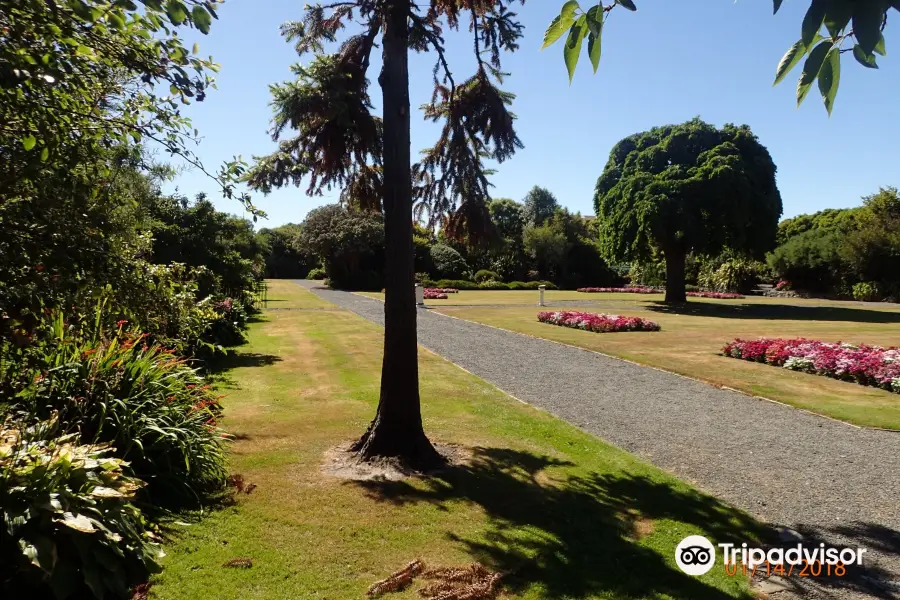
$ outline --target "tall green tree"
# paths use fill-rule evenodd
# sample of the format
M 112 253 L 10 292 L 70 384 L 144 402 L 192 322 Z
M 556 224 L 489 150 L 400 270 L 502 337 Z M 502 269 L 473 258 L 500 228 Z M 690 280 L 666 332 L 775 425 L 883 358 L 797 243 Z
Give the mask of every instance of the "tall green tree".
M 380 398 L 375 418 L 355 446 L 362 460 L 394 456 L 413 466 L 426 467 L 442 460 L 423 431 L 418 384 L 413 248 L 413 198 L 429 207 L 429 215 L 445 214 L 447 235 L 478 241 L 490 236 L 492 228 L 487 207 L 489 182 L 484 159 L 506 160 L 521 144 L 513 128 L 514 117 L 507 109 L 513 97 L 497 87 L 502 75 L 500 53 L 517 49 L 522 27 L 509 9 L 513 0 L 433 0 L 418 4 L 397 0 L 349 0 L 308 6 L 302 21 L 286 23 L 281 30 L 299 54 L 316 54 L 310 64 L 294 66 L 294 81 L 271 86 L 274 114 L 273 140 L 280 142 L 276 153 L 260 158 L 248 177 L 251 186 L 264 191 L 309 179 L 308 193 L 316 194 L 335 185 L 342 188 L 342 201 L 364 208 L 383 210 L 385 239 L 385 337 Z M 442 124 L 440 137 L 415 166 L 410 161 L 409 49 L 436 54 L 433 98 L 424 108 L 425 118 Z M 458 30 L 461 24 L 471 32 L 476 71 L 469 79 L 456 79 L 445 53 L 445 30 Z M 369 93 L 369 71 L 380 62 L 371 58 L 376 46 L 382 50 L 378 80 L 382 95 L 382 116 L 373 116 Z M 338 33 L 346 27 L 350 31 L 335 52 L 326 54 L 326 45 L 338 41 Z M 287 129 L 297 132 L 293 138 L 282 137 Z
M 523 201 L 523 217 L 527 225 L 532 226 L 538 226 L 542 225 L 553 216 L 559 204 L 555 196 L 548 190 L 539 186 L 534 186 L 526 195 Z
M 842 54 L 850 54 L 864 68 L 877 69 L 877 55 L 886 56 L 886 48 L 884 34 L 890 9 L 900 10 L 900 0 L 811 0 L 802 22 L 800 38 L 787 52 L 777 66 L 774 84 L 778 84 L 798 65 L 803 62 L 802 72 L 797 85 L 797 102 L 799 107 L 816 83 L 826 109 L 831 115 L 840 82 Z M 615 0 L 608 5 L 599 4 L 582 10 L 577 0 L 568 0 L 546 30 L 543 47 L 550 46 L 566 35 L 563 50 L 564 60 L 571 82 L 586 37 L 586 51 L 595 73 L 600 66 L 602 34 L 611 12 L 618 7 L 633 12 L 638 11 L 634 0 Z M 785 0 L 773 0 L 773 11 L 776 15 Z
M 697 118 L 680 125 L 668 125 L 630 136 L 617 143 L 596 185 L 594 203 L 599 223 L 600 246 L 609 261 L 648 261 L 654 250 L 665 255 L 667 281 L 666 302 L 685 302 L 685 259 L 688 253 L 716 254 L 726 247 L 758 256 L 773 247 L 783 203 L 775 181 L 776 167 L 768 152 L 747 126 L 727 125 L 719 130 Z

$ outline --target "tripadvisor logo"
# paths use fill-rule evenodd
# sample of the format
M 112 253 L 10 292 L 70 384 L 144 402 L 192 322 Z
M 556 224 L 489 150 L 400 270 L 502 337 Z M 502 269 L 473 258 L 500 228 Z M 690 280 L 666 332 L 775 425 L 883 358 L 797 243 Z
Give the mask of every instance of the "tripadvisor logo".
M 684 573 L 695 576 L 702 575 L 711 570 L 715 562 L 715 548 L 711 542 L 705 537 L 697 535 L 693 535 L 685 538 L 677 545 L 675 552 L 676 563 Z
M 738 572 L 756 574 L 757 568 L 764 567 L 760 572 L 767 577 L 774 573 L 780 575 L 796 574 L 802 577 L 817 577 L 821 575 L 843 577 L 847 572 L 846 567 L 852 565 L 862 565 L 865 548 L 845 548 L 827 547 L 823 542 L 816 546 L 805 546 L 801 543 L 789 548 L 770 548 L 748 547 L 747 542 L 738 546 L 732 543 L 721 543 L 716 546 L 722 549 L 723 564 L 728 575 L 734 575 Z M 705 537 L 698 535 L 692 535 L 683 539 L 675 548 L 675 559 L 678 566 L 684 573 L 694 576 L 703 575 L 712 569 L 716 561 L 716 547 Z

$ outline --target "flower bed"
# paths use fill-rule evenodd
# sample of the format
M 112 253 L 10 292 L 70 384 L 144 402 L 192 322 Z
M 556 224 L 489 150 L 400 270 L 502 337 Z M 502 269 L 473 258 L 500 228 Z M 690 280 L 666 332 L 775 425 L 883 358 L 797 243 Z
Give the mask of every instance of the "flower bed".
M 762 338 L 757 340 L 745 340 L 737 339 L 725 345 L 722 352 L 729 357 L 764 363 L 793 370 L 816 374 L 870 386 L 879 387 L 900 394 L 900 349 L 841 343 L 829 343 L 801 338 L 795 339 L 770 339 Z
M 442 292 L 435 289 L 425 289 L 423 295 L 424 299 L 426 300 L 447 299 L 448 297 L 447 293 Z
M 459 292 L 459 290 L 455 288 L 425 288 L 424 291 L 426 294 L 430 292 L 433 293 L 454 294 Z
M 746 296 L 735 293 L 729 293 L 706 291 L 698 291 L 696 292 L 687 292 L 686 295 L 690 297 L 698 297 L 722 299 L 744 299 Z
M 578 288 L 576 292 L 589 293 L 624 293 L 647 294 L 651 294 L 662 293 L 662 291 L 654 288 L 646 287 L 586 287 L 584 288 Z
M 538 320 L 543 323 L 586 330 L 601 333 L 625 331 L 659 331 L 660 327 L 657 323 L 638 317 L 631 317 L 616 315 L 591 313 L 571 311 L 560 311 L 556 312 L 538 312 Z

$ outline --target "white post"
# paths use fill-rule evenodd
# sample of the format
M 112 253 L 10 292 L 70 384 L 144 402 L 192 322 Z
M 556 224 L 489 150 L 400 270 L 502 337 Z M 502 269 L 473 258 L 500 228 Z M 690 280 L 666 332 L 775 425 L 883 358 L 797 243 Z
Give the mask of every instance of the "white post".
M 539 302 L 538 306 L 540 307 L 544 307 L 545 306 L 544 299 L 544 295 L 546 287 L 545 285 L 540 285 L 538 289 L 539 289 Z
M 424 306 L 424 289 L 418 282 L 415 286 L 415 290 L 416 304 L 420 306 Z

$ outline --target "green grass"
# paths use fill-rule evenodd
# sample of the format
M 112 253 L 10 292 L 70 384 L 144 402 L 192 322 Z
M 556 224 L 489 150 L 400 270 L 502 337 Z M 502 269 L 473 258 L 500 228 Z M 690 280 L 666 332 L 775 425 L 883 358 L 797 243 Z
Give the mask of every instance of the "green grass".
M 239 495 L 237 503 L 179 531 L 166 547 L 165 571 L 155 579 L 151 598 L 178 600 L 234 599 L 361 598 L 370 584 L 418 557 L 439 566 L 461 565 L 478 559 L 497 571 L 510 571 L 506 589 L 519 598 L 688 598 L 697 599 L 752 598 L 746 579 L 728 577 L 720 567 L 699 578 L 683 575 L 674 564 L 674 546 L 685 536 L 701 532 L 714 541 L 744 541 L 765 534 L 753 519 L 651 466 L 543 412 L 530 408 L 425 350 L 419 354 L 425 428 L 434 441 L 459 445 L 472 456 L 466 463 L 431 479 L 361 484 L 338 480 L 320 473 L 325 451 L 362 433 L 377 403 L 383 330 L 347 311 L 269 311 L 264 321 L 253 325 L 245 354 L 256 357 L 228 374 L 236 387 L 225 397 L 225 427 L 237 436 L 230 454 L 231 470 L 259 487 L 250 495 Z M 314 303 L 308 291 L 286 284 L 270 286 L 270 296 L 299 307 Z M 241 556 L 254 560 L 251 569 L 224 569 L 221 563 Z M 410 590 L 387 598 L 410 599 L 418 596 Z
M 630 302 L 598 299 L 592 306 L 560 306 L 549 309 L 605 312 L 649 318 L 661 324 L 662 332 L 644 332 L 600 334 L 539 323 L 536 318 L 538 309 L 521 307 L 495 308 L 443 308 L 439 311 L 453 316 L 593 350 L 696 378 L 717 385 L 731 387 L 862 426 L 900 429 L 900 395 L 876 388 L 719 356 L 723 344 L 735 338 L 780 337 L 805 337 L 814 339 L 892 346 L 900 341 L 900 306 L 842 302 L 764 298 L 729 300 L 692 299 L 686 306 L 672 311 L 657 300 L 634 299 Z

